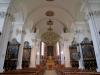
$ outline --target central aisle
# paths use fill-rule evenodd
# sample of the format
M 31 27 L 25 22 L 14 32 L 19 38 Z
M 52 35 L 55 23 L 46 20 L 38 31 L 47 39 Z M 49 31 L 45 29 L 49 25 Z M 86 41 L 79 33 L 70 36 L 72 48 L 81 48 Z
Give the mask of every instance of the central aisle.
M 44 74 L 45 75 L 56 75 L 58 74 L 54 71 L 56 70 L 46 70 Z

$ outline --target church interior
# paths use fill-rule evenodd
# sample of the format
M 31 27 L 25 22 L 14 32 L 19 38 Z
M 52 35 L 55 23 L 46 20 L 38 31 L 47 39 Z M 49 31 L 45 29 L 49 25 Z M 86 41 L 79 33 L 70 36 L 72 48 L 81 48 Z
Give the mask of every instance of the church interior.
M 0 75 L 100 75 L 100 0 L 0 0 Z

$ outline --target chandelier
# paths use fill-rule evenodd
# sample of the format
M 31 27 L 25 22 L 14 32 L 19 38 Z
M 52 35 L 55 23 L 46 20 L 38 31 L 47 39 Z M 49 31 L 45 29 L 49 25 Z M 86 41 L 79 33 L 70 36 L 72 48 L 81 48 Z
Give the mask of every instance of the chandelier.
M 46 32 L 41 35 L 42 41 L 46 43 L 48 45 L 53 45 L 57 43 L 58 40 L 59 42 L 59 38 L 60 36 L 56 33 L 54 32 L 52 26 L 53 26 L 53 22 L 50 18 L 47 22 L 47 24 L 49 27 L 47 31 L 48 32 Z
M 48 31 L 46 32 L 43 34 L 42 34 L 41 38 L 42 36 L 42 41 L 43 41 L 48 45 L 53 45 L 57 43 L 58 40 L 59 42 L 59 35 L 56 33 L 52 31 Z

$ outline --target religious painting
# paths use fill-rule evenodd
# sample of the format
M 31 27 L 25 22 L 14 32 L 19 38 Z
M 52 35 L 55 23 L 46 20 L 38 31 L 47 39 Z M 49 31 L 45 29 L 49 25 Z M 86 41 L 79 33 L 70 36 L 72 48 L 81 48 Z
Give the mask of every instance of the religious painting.
M 54 55 L 53 52 L 53 46 L 47 46 L 47 55 L 49 56 L 53 56 Z

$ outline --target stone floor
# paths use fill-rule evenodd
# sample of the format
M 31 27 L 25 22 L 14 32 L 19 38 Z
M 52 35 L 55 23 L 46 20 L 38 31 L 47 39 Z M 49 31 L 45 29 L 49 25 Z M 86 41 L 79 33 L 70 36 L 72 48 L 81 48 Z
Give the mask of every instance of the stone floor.
M 46 70 L 44 74 L 45 75 L 56 75 L 58 74 L 54 71 L 56 70 Z

